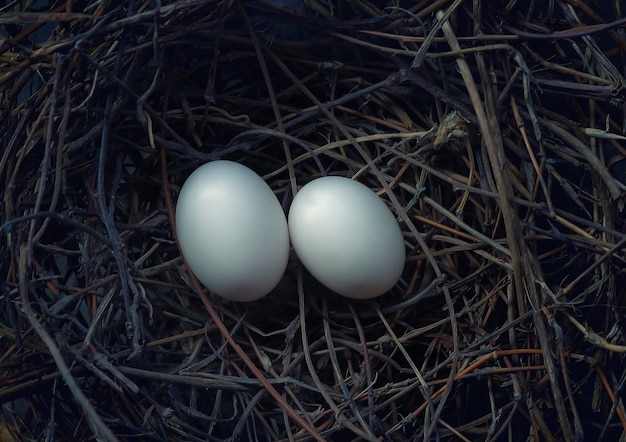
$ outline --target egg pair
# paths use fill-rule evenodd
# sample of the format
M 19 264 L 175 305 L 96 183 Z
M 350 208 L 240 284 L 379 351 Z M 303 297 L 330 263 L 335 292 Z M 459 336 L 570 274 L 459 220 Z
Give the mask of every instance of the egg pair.
M 290 241 L 301 262 L 316 279 L 333 291 L 347 297 L 365 299 L 376 297 L 391 289 L 400 278 L 405 262 L 405 251 L 403 237 L 396 219 L 383 201 L 371 189 L 356 181 L 341 177 L 323 177 L 306 184 L 293 199 L 287 220 L 278 200 L 264 180 L 249 168 L 235 162 L 220 160 L 205 164 L 192 173 L 182 187 L 176 206 L 176 225 L 179 244 L 188 265 L 200 282 L 219 296 L 235 301 L 253 301 L 269 293 L 282 278 L 288 262 Z

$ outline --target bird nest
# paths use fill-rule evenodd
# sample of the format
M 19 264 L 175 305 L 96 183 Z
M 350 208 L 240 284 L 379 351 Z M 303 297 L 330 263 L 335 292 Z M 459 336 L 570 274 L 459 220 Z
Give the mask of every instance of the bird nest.
M 626 169 L 623 57 L 626 46 L 618 2 L 568 1 L 478 1 L 278 0 L 94 1 L 77 2 L 11 2 L 0 10 L 3 37 L 0 46 L 0 187 L 2 191 L 0 242 L 0 440 L 15 440 L 365 440 L 376 441 L 469 440 L 618 440 L 626 429 L 623 392 L 626 383 L 624 186 Z M 321 175 L 353 177 L 377 192 L 397 217 L 405 238 L 407 261 L 402 278 L 389 293 L 368 302 L 338 297 L 311 278 L 293 256 L 281 284 L 265 298 L 251 303 L 228 303 L 197 284 L 181 257 L 173 231 L 175 201 L 185 178 L 199 165 L 217 159 L 237 160 L 262 176 L 287 210 L 298 188 Z

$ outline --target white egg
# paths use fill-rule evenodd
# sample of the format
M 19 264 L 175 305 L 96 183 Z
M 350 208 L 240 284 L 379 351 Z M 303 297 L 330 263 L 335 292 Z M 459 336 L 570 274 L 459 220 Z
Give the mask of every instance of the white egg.
M 182 187 L 176 206 L 176 224 L 179 243 L 184 258 L 197 279 L 216 294 L 233 301 L 252 301 L 266 295 L 277 285 L 285 271 L 289 254 L 289 234 L 285 215 L 279 202 L 268 185 L 252 170 L 235 162 L 219 160 L 205 164 L 192 173 Z
M 320 282 L 335 292 L 348 297 L 366 299 L 375 297 L 389 291 L 399 280 L 405 264 L 405 250 L 402 232 L 394 216 L 382 200 L 371 189 L 356 181 L 341 177 L 321 177 L 307 184 L 296 194 L 289 211 L 288 222 L 291 241 L 296 253 L 307 270 Z

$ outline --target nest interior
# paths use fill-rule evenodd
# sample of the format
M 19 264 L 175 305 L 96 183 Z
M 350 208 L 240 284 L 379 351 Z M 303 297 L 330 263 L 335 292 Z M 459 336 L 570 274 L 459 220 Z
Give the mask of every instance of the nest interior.
M 331 440 L 620 440 L 626 430 L 626 412 L 621 400 L 626 382 L 624 193 L 626 178 L 624 80 L 626 42 L 621 1 L 428 1 L 328 0 L 12 1 L 0 9 L 0 216 L 0 440 Z M 408 259 L 401 279 L 389 294 L 361 302 L 337 296 L 312 279 L 293 256 L 280 285 L 262 300 L 244 304 L 226 302 L 194 283 L 182 259 L 172 229 L 176 197 L 186 178 L 199 164 L 226 158 L 248 166 L 264 178 L 287 211 L 294 194 L 307 182 L 327 174 L 354 178 L 377 192 L 397 217 L 404 236 Z

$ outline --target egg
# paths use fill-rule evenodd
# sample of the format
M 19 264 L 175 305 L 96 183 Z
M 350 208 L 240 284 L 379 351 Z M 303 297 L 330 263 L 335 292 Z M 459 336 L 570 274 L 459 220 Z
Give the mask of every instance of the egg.
M 285 271 L 289 255 L 289 234 L 285 214 L 278 200 L 264 180 L 249 168 L 235 162 L 221 160 L 208 163 L 195 170 L 188 178 L 181 189 L 176 206 L 176 227 L 180 248 L 187 264 L 199 281 L 219 296 L 235 301 L 253 301 L 266 295 L 277 285 Z
M 288 222 L 291 242 L 297 255 L 304 266 L 318 281 L 336 293 L 347 297 L 365 299 L 376 297 L 390 290 L 400 278 L 405 264 L 405 248 L 402 232 L 394 216 L 382 199 L 366 186 L 348 178 L 332 176 L 319 178 L 303 186 L 294 198 L 289 211 Z

